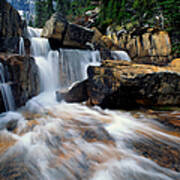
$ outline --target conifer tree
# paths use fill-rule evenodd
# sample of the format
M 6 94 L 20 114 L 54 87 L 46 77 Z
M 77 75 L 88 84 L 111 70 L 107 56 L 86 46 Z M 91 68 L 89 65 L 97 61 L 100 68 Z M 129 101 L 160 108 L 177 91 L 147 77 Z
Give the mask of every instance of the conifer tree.
M 36 0 L 35 7 L 36 11 L 35 24 L 36 27 L 43 27 L 45 23 L 46 19 L 47 21 L 46 6 L 46 1 L 44 0 Z
M 47 0 L 47 4 L 46 8 L 48 9 L 46 9 L 47 15 L 48 20 L 54 12 L 53 4 L 53 0 Z

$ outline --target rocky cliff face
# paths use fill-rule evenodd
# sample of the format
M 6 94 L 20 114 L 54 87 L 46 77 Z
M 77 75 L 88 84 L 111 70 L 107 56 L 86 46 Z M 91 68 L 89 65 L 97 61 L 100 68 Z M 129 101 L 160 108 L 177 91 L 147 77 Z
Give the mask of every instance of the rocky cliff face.
M 132 108 L 140 106 L 155 106 L 176 105 L 180 105 L 180 60 L 176 59 L 167 67 L 161 67 L 150 65 L 135 64 L 130 62 L 109 60 L 103 62 L 103 64 L 99 67 L 88 67 L 88 84 L 86 81 L 86 85 L 87 93 L 82 93 L 83 98 L 81 97 L 84 100 L 88 100 L 89 103 L 93 105 L 99 105 L 105 108 Z M 73 97 L 78 98 L 74 94 L 78 92 L 83 92 L 77 90 L 77 85 L 68 93 L 63 95 L 68 102 L 74 102 Z M 84 87 L 85 82 L 82 82 L 82 86 L 79 83 L 78 87 Z M 80 94 L 77 95 L 80 96 Z M 86 97 L 83 96 L 86 95 Z
M 122 33 L 119 39 L 119 43 L 120 47 L 127 49 L 132 60 L 137 63 L 147 64 L 162 65 L 166 65 L 172 60 L 171 53 L 171 43 L 170 38 L 167 32 L 161 30 L 149 28 L 150 29 L 144 28 L 140 29 L 137 29 L 131 32 Z
M 22 21 L 20 16 L 16 10 L 8 3 L 7 4 L 6 0 L 1 0 L 0 3 L 0 52 L 13 52 L 17 53 L 18 52 L 19 42 L 19 37 L 24 37 L 25 35 L 26 27 L 26 23 L 23 21 Z
M 24 56 L 20 56 L 12 54 L 9 55 L 0 53 L 0 61 L 3 65 L 5 70 L 5 76 L 6 82 L 10 84 L 11 86 L 13 96 L 15 100 L 15 103 L 17 107 L 24 105 L 27 100 L 38 94 L 40 90 L 39 83 L 38 69 L 33 58 Z M 4 105 L 3 104 L 2 97 L 0 95 L 0 104 Z M 4 110 L 3 106 L 1 106 L 0 111 Z

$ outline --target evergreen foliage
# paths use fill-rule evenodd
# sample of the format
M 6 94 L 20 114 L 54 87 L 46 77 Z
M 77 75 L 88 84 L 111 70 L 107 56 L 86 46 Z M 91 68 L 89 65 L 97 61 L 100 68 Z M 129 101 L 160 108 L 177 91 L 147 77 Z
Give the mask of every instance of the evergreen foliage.
M 174 54 L 175 53 L 179 55 L 180 53 L 180 39 L 179 41 L 180 33 L 180 1 L 174 0 L 119 0 L 101 0 L 101 11 L 97 25 L 104 34 L 106 30 L 109 25 L 118 25 L 122 26 L 129 23 L 133 24 L 133 23 L 140 27 L 144 26 L 155 27 L 168 31 L 170 35 L 172 40 Z
M 165 30 L 169 32 L 173 40 L 173 48 L 174 52 L 178 52 L 180 48 L 179 42 L 180 30 L 179 31 L 180 23 L 180 1 L 174 0 L 113 0 L 95 0 L 101 3 L 100 7 L 101 11 L 98 19 L 95 25 L 104 33 L 109 25 L 115 25 L 122 26 L 129 23 L 138 26 L 143 27 L 141 26 L 157 27 Z M 57 11 L 61 12 L 64 16 L 69 17 L 70 20 L 74 20 L 75 18 L 83 16 L 87 10 L 91 10 L 95 8 L 91 0 L 36 0 L 36 13 L 35 26 L 42 27 L 47 19 L 49 19 L 53 12 Z M 52 6 L 55 2 L 56 6 Z
M 45 23 L 45 21 L 49 18 L 47 18 L 48 16 L 46 3 L 48 3 L 44 0 L 36 0 L 35 7 L 36 11 L 35 24 L 36 27 L 43 27 Z

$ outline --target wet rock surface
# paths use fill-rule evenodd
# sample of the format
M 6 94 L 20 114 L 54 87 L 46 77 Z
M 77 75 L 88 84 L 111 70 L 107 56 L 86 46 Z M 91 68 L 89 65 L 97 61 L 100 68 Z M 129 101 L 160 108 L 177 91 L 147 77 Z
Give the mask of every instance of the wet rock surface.
M 23 128 L 19 127 L 12 133 L 19 135 L 19 141 L 15 144 L 8 144 L 6 148 L 4 148 L 5 143 L 3 138 L 1 145 L 1 137 L 0 140 L 0 178 L 6 180 L 21 179 L 25 179 L 29 180 L 34 179 L 45 179 L 50 176 L 53 179 L 90 179 L 90 178 L 95 170 L 95 166 L 111 157 L 111 153 L 107 153 L 108 146 L 115 148 L 115 141 L 107 131 L 103 128 L 102 123 L 93 119 L 90 121 L 86 120 L 82 120 L 76 117 L 74 117 L 67 111 L 62 110 L 57 114 L 50 112 L 39 115 L 29 114 L 23 113 L 27 118 L 32 120 L 28 120 Z M 26 137 L 33 143 L 28 147 L 23 138 Z M 48 128 L 43 122 L 45 120 L 54 126 Z M 43 127 L 44 132 L 39 134 L 36 130 Z M 47 164 L 39 160 L 42 158 L 47 162 Z M 26 135 L 32 132 L 32 136 L 27 137 Z M 99 149 L 98 153 L 93 149 Z M 39 144 L 40 140 L 43 144 Z M 3 137 L 6 133 L 0 136 Z M 42 145 L 44 150 L 41 149 Z M 55 127 L 59 127 L 56 130 Z M 91 147 L 93 151 L 90 151 Z M 42 167 L 43 164 L 44 170 Z
M 9 83 L 11 87 L 12 93 L 17 107 L 24 105 L 26 101 L 36 95 L 40 92 L 39 78 L 38 73 L 38 69 L 33 58 L 26 56 L 20 56 L 16 54 L 2 54 L 1 52 L 0 57 L 0 61 L 3 65 L 6 73 L 5 74 L 6 83 Z M 1 99 L 0 101 L 2 101 L 2 97 Z
M 69 92 L 68 90 L 64 92 L 62 91 L 61 90 L 56 92 L 56 96 L 58 101 L 60 102 L 61 100 L 65 100 L 67 102 L 80 102 L 87 101 L 88 99 L 87 89 L 87 85 L 88 81 L 86 79 L 84 82 L 75 84 L 71 90 Z
M 180 131 L 180 111 L 178 107 L 176 111 L 157 111 L 151 110 L 149 111 L 145 110 L 146 113 L 145 113 L 144 117 L 149 119 L 153 119 L 158 122 L 164 126 L 164 128 L 163 128 L 159 126 L 155 126 L 154 129 L 156 129 L 160 132 L 164 133 L 167 135 L 173 135 L 174 137 L 172 137 L 176 143 L 170 143 L 171 141 L 168 137 L 164 138 L 162 142 L 160 133 L 154 137 L 144 133 L 143 134 L 139 128 L 138 134 L 139 133 L 143 136 L 139 140 L 132 143 L 133 145 L 133 149 L 139 154 L 147 158 L 152 160 L 156 163 L 163 167 L 174 170 L 175 171 L 180 172 L 180 162 L 179 155 L 180 157 L 179 140 L 175 138 L 179 138 L 180 136 L 179 129 Z
M 124 61 L 119 61 L 105 60 L 100 67 L 94 67 L 92 66 L 88 67 L 88 78 L 87 93 L 89 97 L 88 102 L 93 105 L 99 105 L 104 108 L 134 108 L 138 106 L 149 106 L 156 105 L 154 106 L 176 105 L 180 105 L 180 76 L 179 74 L 180 70 L 178 65 L 180 61 L 178 60 L 173 61 L 169 66 L 164 68 L 156 66 L 135 64 L 130 62 Z M 73 93 L 73 88 L 68 92 L 71 97 Z
M 0 113 L 3 112 L 5 112 L 6 111 L 5 106 L 3 101 L 3 97 L 1 91 L 0 92 Z

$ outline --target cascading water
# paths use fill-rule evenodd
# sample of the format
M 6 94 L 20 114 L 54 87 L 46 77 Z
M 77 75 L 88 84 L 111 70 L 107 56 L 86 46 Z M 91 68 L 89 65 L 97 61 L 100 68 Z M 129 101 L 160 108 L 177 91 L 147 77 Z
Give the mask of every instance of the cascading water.
M 60 78 L 61 84 L 61 88 L 65 88 L 69 87 L 72 83 L 83 80 L 87 78 L 87 74 L 86 72 L 88 65 L 98 65 L 100 62 L 101 61 L 100 54 L 98 51 L 78 50 L 73 50 L 65 49 L 61 49 L 60 51 L 61 56 L 60 63 L 60 74 L 61 74 Z
M 41 87 L 42 91 L 51 91 L 55 90 L 59 88 L 66 88 L 70 86 L 73 82 L 80 81 L 86 78 L 86 69 L 89 64 L 96 64 L 101 61 L 100 60 L 100 53 L 97 51 L 74 50 L 64 49 L 59 49 L 59 51 L 52 51 L 49 44 L 48 40 L 44 38 L 37 37 L 39 34 L 40 36 L 40 30 L 35 31 L 37 30 L 30 28 L 29 31 L 29 36 L 33 35 L 37 36 L 35 37 L 31 37 L 31 51 L 36 60 L 36 64 L 37 64 L 39 69 L 41 81 Z
M 168 128 L 154 120 L 156 117 L 143 112 L 131 112 L 106 110 L 96 107 L 88 107 L 82 104 L 70 104 L 63 102 L 57 103 L 51 93 L 58 88 L 68 87 L 71 83 L 86 78 L 85 69 L 89 63 L 97 63 L 100 59 L 99 52 L 61 49 L 58 51 L 52 51 L 49 46 L 48 40 L 37 37 L 31 37 L 32 51 L 39 69 L 41 80 L 41 94 L 37 97 L 32 98 L 27 104 L 16 113 L 14 112 L 0 114 L 0 179 L 7 180 L 12 180 L 16 179 L 23 180 L 80 180 L 78 179 L 87 180 L 180 180 L 180 174 L 179 160 L 180 150 L 180 135 L 178 131 L 174 133 Z M 172 116 L 171 122 L 175 117 L 180 118 L 180 114 L 177 112 L 162 113 L 162 117 Z M 4 82 L 4 76 L 3 69 L 0 67 L 0 80 Z M 168 160 L 173 161 L 172 167 L 168 165 Z M 31 35 L 33 31 L 37 36 L 36 30 L 31 29 Z M 148 160 L 148 155 L 152 155 Z M 178 158 L 176 160 L 173 155 Z
M 29 38 L 34 37 L 40 37 L 40 35 L 42 31 L 43 30 L 39 28 L 35 28 L 29 27 L 27 28 L 28 32 Z
M 24 40 L 21 36 L 20 38 L 19 45 L 19 54 L 21 55 L 25 55 L 25 49 L 24 44 Z
M 33 55 L 36 61 L 36 63 L 39 69 L 41 84 L 41 91 L 52 91 L 58 88 L 58 83 L 54 77 L 58 78 L 58 72 L 54 71 L 54 66 L 58 67 L 57 64 L 58 60 L 59 62 L 58 52 L 56 51 L 51 51 L 49 44 L 47 39 L 45 39 L 37 37 L 32 37 L 34 38 L 31 38 L 32 55 Z
M 128 52 L 122 51 L 111 51 L 111 55 L 113 59 L 118 60 L 122 60 L 131 61 L 131 59 L 127 53 Z
M 9 84 L 5 82 L 5 75 L 4 68 L 2 63 L 0 63 L 0 89 L 2 96 L 6 112 L 7 111 L 11 111 L 15 110 L 15 106 L 14 99 L 12 93 L 11 88 Z
M 55 51 L 51 50 L 48 40 L 44 38 L 39 37 L 41 30 L 39 29 L 28 28 L 30 38 L 31 42 L 31 54 L 35 59 L 39 70 L 41 89 L 41 94 L 29 101 L 26 105 L 29 109 L 37 110 L 37 106 L 43 107 L 50 104 L 56 104 L 55 90 L 62 89 L 70 87 L 70 85 L 77 81 L 81 81 L 87 77 L 86 73 L 86 69 L 89 64 L 97 64 L 100 60 L 100 53 L 97 51 L 70 50 L 66 49 L 59 49 L 59 51 Z

